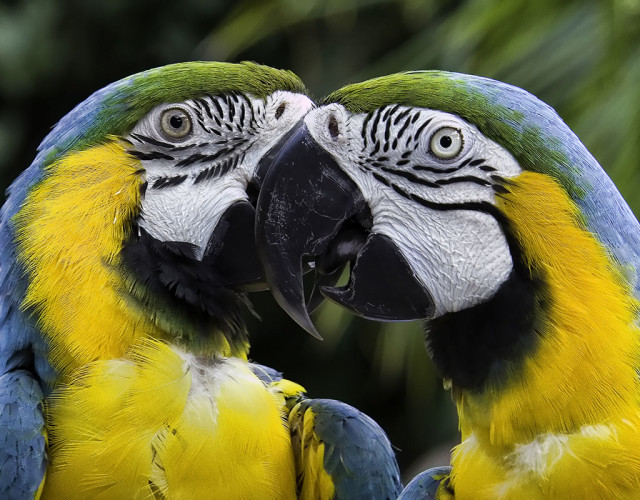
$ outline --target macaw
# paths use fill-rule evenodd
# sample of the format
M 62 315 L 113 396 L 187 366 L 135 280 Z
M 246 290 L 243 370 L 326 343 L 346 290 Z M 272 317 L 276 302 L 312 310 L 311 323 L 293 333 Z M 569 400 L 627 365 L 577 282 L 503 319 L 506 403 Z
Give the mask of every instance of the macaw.
M 425 319 L 427 348 L 456 404 L 462 441 L 452 452 L 451 469 L 430 470 L 410 484 L 400 498 L 524 499 L 547 498 L 640 498 L 640 334 L 638 324 L 640 289 L 640 228 L 633 213 L 592 155 L 551 107 L 520 88 L 486 78 L 439 71 L 418 71 L 386 76 L 347 86 L 329 95 L 322 106 L 310 112 L 278 156 L 264 181 L 257 207 L 257 242 L 272 293 L 300 326 L 315 332 L 305 300 L 301 272 L 314 268 L 317 276 L 314 290 L 362 317 L 388 321 Z M 336 287 L 336 280 L 345 266 L 349 266 L 348 284 Z
M 0 219 L 0 495 L 4 499 L 41 498 L 377 498 L 396 497 L 401 488 L 394 454 L 387 439 L 375 422 L 342 402 L 306 399 L 303 388 L 271 369 L 247 362 L 249 344 L 243 316 L 250 308 L 246 292 L 265 288 L 254 239 L 255 204 L 261 181 L 279 147 L 313 105 L 295 74 L 251 63 L 194 62 L 171 65 L 136 74 L 100 89 L 63 118 L 41 144 L 34 161 L 11 186 Z

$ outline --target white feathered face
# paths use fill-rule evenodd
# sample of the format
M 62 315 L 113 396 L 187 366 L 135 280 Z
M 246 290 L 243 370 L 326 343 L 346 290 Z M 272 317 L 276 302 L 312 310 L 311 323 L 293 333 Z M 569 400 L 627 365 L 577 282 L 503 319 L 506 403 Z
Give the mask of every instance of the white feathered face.
M 183 242 L 193 246 L 195 259 L 203 259 L 212 237 L 225 211 L 237 202 L 255 202 L 258 186 L 258 167 L 268 153 L 282 140 L 313 106 L 312 101 L 304 95 L 278 90 L 264 99 L 238 93 L 204 97 L 183 102 L 164 104 L 156 107 L 136 125 L 127 138 L 133 144 L 130 152 L 139 158 L 146 173 L 146 184 L 138 226 L 156 240 L 166 242 Z
M 453 115 L 428 109 L 399 106 L 386 106 L 368 114 L 350 115 L 341 105 L 333 104 L 314 111 L 305 119 L 310 135 L 334 158 L 338 165 L 355 183 L 361 192 L 371 212 L 373 222 L 371 232 L 388 236 L 398 248 L 419 280 L 429 291 L 435 303 L 435 316 L 465 309 L 488 299 L 508 276 L 512 268 L 512 260 L 506 240 L 492 210 L 495 194 L 506 178 L 517 176 L 522 170 L 510 153 L 480 133 L 476 127 Z
M 284 191 L 299 192 L 303 183 L 296 187 L 280 185 L 277 177 L 287 177 L 290 171 L 301 168 L 305 161 L 300 152 L 303 147 L 314 148 L 315 176 L 318 185 L 328 177 L 336 179 L 332 188 L 327 184 L 321 189 L 334 192 L 337 200 L 343 192 L 350 191 L 354 205 L 339 217 L 331 213 L 331 224 L 314 219 L 313 244 L 302 243 L 291 255 L 291 262 L 302 255 L 305 260 L 330 261 L 333 268 L 348 261 L 352 264 L 350 284 L 342 288 L 322 286 L 322 293 L 358 313 L 376 319 L 414 319 L 420 317 L 436 317 L 472 307 L 489 299 L 508 278 L 513 268 L 511 253 L 499 221 L 494 199 L 509 179 L 521 173 L 520 165 L 509 152 L 480 133 L 476 127 L 456 116 L 435 110 L 395 105 L 382 107 L 370 113 L 352 114 L 339 104 L 330 104 L 312 111 L 304 119 L 305 127 L 287 145 L 267 179 L 258 209 L 259 230 L 271 231 L 271 216 L 283 208 L 296 202 Z M 289 284 L 275 282 L 282 266 L 294 269 L 294 264 L 275 263 L 277 256 L 264 250 L 265 267 L 278 269 L 267 276 L 272 289 L 287 288 Z M 378 287 L 390 290 L 382 300 L 364 290 L 373 286 L 363 275 L 384 273 L 386 266 L 393 270 Z M 395 315 L 393 308 L 413 299 L 407 297 L 414 297 L 415 307 Z M 354 219 L 367 233 L 354 238 L 352 230 Z M 263 249 L 273 243 L 266 234 L 257 241 Z M 313 214 L 324 209 L 316 205 L 300 208 Z M 299 310 L 298 318 L 305 327 L 310 327 Z M 410 279 L 420 288 L 404 288 Z M 404 262 L 397 267 L 389 263 L 395 259 Z M 282 302 L 300 300 L 292 295 Z M 286 256 L 286 249 L 280 248 L 277 253 Z M 348 235 L 342 228 L 350 227 Z

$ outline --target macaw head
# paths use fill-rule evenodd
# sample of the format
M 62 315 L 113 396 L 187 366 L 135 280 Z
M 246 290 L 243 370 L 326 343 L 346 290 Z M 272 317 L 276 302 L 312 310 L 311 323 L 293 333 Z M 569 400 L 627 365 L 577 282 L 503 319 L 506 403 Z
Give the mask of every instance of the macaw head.
M 314 267 L 317 278 L 312 303 L 319 294 L 366 318 L 389 321 L 429 319 L 427 340 L 441 372 L 462 387 L 482 387 L 499 364 L 504 368 L 534 345 L 551 304 L 560 304 L 562 283 L 571 280 L 586 288 L 590 276 L 571 277 L 571 269 L 590 269 L 591 275 L 612 273 L 613 281 L 628 288 L 637 281 L 639 237 L 637 221 L 599 165 L 553 109 L 524 90 L 486 78 L 435 71 L 424 71 L 391 75 L 347 86 L 331 94 L 322 105 L 307 115 L 302 126 L 281 151 L 264 182 L 258 205 L 258 242 L 270 288 L 280 303 L 303 328 L 316 332 L 309 317 L 301 278 L 303 271 Z M 346 265 L 351 266 L 347 285 L 334 286 Z M 633 277 L 623 277 L 621 266 L 633 266 Z
M 21 307 L 32 312 L 64 365 L 76 358 L 89 359 L 118 355 L 140 334 L 199 343 L 216 352 L 241 353 L 247 350 L 242 313 L 247 304 L 244 292 L 265 287 L 254 241 L 254 205 L 271 156 L 313 105 L 299 79 L 294 74 L 251 63 L 194 62 L 170 65 L 137 74 L 102 88 L 64 117 L 44 140 L 33 163 L 11 187 L 9 199 L 3 210 L 3 221 L 15 244 L 15 256 L 26 278 Z

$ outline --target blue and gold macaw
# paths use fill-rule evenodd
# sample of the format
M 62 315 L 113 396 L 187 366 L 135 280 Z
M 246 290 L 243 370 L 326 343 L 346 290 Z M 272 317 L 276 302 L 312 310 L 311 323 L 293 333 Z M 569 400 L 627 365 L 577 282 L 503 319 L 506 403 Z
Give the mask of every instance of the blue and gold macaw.
M 397 465 L 386 436 L 372 420 L 347 405 L 335 401 L 305 399 L 303 388 L 270 369 L 247 362 L 249 344 L 242 316 L 249 307 L 245 292 L 265 287 L 254 241 L 255 201 L 273 154 L 313 105 L 295 74 L 250 63 L 235 64 L 203 62 L 172 65 L 133 75 L 96 92 L 63 118 L 44 140 L 32 165 L 12 184 L 0 220 L 0 497 L 4 499 L 43 498 L 164 498 L 343 498 L 396 497 L 400 489 Z
M 379 320 L 427 319 L 426 340 L 434 362 L 451 389 L 458 412 L 462 441 L 452 452 L 451 470 L 430 470 L 409 485 L 401 498 L 520 499 L 553 498 L 640 498 L 640 334 L 638 327 L 640 288 L 640 226 L 616 188 L 582 143 L 550 107 L 522 89 L 485 78 L 437 71 L 420 71 L 387 76 L 344 87 L 330 95 L 322 106 L 308 114 L 299 130 L 284 147 L 265 180 L 258 204 L 258 245 L 265 261 L 266 278 L 278 300 L 303 327 L 314 332 L 304 300 L 301 272 L 315 266 L 319 292 L 357 314 Z M 351 267 L 348 284 L 338 287 L 335 280 L 346 264 Z

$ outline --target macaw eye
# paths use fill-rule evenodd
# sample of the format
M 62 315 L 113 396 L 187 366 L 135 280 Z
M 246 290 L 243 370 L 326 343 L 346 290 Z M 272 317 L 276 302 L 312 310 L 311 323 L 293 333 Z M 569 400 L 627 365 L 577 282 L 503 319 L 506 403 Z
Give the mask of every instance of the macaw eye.
M 192 127 L 191 119 L 188 113 L 182 109 L 178 108 L 171 108 L 162 112 L 160 119 L 160 124 L 162 132 L 170 139 L 183 139 L 192 132 Z
M 463 147 L 463 138 L 460 130 L 450 127 L 442 127 L 433 134 L 430 141 L 430 149 L 434 156 L 440 159 L 446 160 L 451 159 L 458 155 L 461 151 Z

